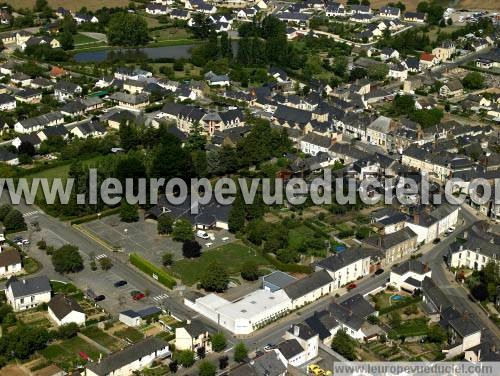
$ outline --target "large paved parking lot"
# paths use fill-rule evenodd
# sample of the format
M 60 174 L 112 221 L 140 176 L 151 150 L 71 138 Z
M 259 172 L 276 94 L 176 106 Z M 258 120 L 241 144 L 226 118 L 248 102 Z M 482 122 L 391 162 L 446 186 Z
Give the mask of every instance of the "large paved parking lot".
M 173 241 L 170 237 L 158 235 L 156 222 L 150 220 L 144 221 L 142 217 L 138 222 L 132 223 L 125 223 L 120 221 L 118 215 L 114 215 L 83 224 L 82 227 L 114 246 L 123 250 L 128 253 L 135 252 L 141 254 L 146 258 L 157 263 L 161 262 L 162 255 L 166 252 L 173 252 L 175 260 L 182 259 L 182 244 L 178 242 Z M 207 244 L 209 244 L 209 249 L 235 240 L 233 235 L 228 232 L 223 230 L 207 231 L 216 237 L 212 240 L 197 239 L 206 251 L 207 249 Z

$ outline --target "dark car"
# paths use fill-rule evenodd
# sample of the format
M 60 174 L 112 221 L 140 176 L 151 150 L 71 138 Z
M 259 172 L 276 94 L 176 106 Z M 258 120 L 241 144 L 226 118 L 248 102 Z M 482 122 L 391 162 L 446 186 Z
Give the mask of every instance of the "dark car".
M 115 288 L 116 287 L 121 287 L 127 285 L 127 281 L 123 280 L 121 280 L 114 283 Z
M 95 297 L 94 300 L 95 302 L 99 302 L 105 300 L 105 296 L 103 295 L 99 295 Z
M 384 269 L 379 269 L 375 271 L 374 275 L 379 275 L 383 273 L 384 273 Z
M 437 238 L 433 240 L 433 244 L 437 244 L 440 243 L 441 239 L 439 238 Z

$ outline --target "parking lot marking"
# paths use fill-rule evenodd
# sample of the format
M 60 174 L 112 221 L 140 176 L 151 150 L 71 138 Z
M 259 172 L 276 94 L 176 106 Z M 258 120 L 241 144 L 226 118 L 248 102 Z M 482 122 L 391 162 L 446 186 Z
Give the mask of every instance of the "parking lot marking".
M 157 302 L 161 300 L 163 300 L 169 297 L 168 294 L 162 294 L 157 296 L 156 296 L 152 298 L 153 300 Z

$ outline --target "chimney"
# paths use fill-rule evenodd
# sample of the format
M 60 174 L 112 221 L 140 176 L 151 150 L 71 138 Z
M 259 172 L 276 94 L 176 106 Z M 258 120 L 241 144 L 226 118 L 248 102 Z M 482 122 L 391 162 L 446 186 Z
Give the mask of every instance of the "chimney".
M 420 222 L 420 214 L 417 212 L 414 213 L 414 219 L 413 217 L 414 223 L 418 225 Z
M 189 320 L 186 320 L 186 324 L 188 325 L 191 324 L 191 320 L 187 319 Z
M 294 325 L 293 330 L 294 328 L 293 332 L 295 337 L 298 337 L 300 332 L 300 327 L 298 325 Z

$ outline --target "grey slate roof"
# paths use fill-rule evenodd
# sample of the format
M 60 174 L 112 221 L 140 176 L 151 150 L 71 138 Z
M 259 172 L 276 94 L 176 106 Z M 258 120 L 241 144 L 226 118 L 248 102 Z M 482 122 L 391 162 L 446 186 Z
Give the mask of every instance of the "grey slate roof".
M 375 313 L 376 311 L 362 295 L 357 294 L 342 302 L 341 304 L 343 307 L 354 313 L 361 318 L 366 318 L 371 315 Z
M 283 289 L 289 297 L 293 300 L 301 297 L 308 293 L 327 285 L 333 281 L 332 278 L 326 270 L 323 270 L 313 273 L 302 279 L 296 281 L 288 285 Z
M 331 312 L 325 310 L 320 312 L 316 312 L 311 316 L 306 319 L 305 322 L 311 329 L 313 331 L 319 335 L 320 340 L 324 340 L 326 338 L 331 336 L 331 330 L 337 327 L 339 324 Z
M 278 356 L 274 351 L 270 351 L 257 358 L 253 359 L 253 364 L 247 363 L 240 366 L 231 370 L 231 376 L 278 376 L 284 374 L 287 370 L 286 365 L 280 360 Z
M 263 282 L 267 282 L 281 288 L 283 288 L 292 283 L 296 281 L 296 278 L 286 273 L 280 271 L 276 271 L 269 274 L 267 275 L 262 277 L 263 281 Z
M 9 279 L 7 283 L 7 287 L 11 289 L 14 297 L 17 298 L 37 294 L 39 294 L 52 291 L 49 280 L 46 276 L 39 276 L 31 278 L 22 280 L 15 278 Z
M 372 250 L 365 248 L 350 248 L 345 251 L 341 253 L 333 255 L 317 262 L 314 264 L 318 267 L 332 271 L 336 271 L 357 261 L 368 257 L 377 256 L 377 254 Z
M 391 270 L 399 275 L 403 275 L 408 272 L 413 272 L 422 275 L 428 272 L 429 270 L 427 266 L 422 263 L 419 260 L 413 259 L 402 262 L 398 265 L 393 267 Z
M 69 314 L 74 311 L 84 313 L 84 311 L 81 307 L 76 300 L 71 297 L 61 294 L 57 294 L 52 298 L 48 304 L 48 306 L 57 318 L 61 320 Z
M 120 351 L 114 353 L 103 359 L 100 363 L 96 362 L 88 364 L 86 367 L 99 376 L 104 376 L 140 358 L 151 354 L 168 346 L 168 343 L 157 337 L 149 337 Z
M 382 250 L 387 250 L 392 248 L 413 238 L 417 238 L 417 234 L 409 227 L 405 227 L 400 230 L 389 234 L 379 235 L 373 236 L 363 240 L 362 242 L 368 245 L 376 248 Z
M 304 350 L 297 340 L 295 339 L 291 339 L 281 342 L 277 347 L 278 349 L 284 357 L 288 360 L 303 352 Z
M 183 328 L 191 335 L 191 337 L 195 338 L 202 334 L 207 332 L 208 330 L 204 323 L 199 320 L 195 319 L 194 319 L 188 324 Z
M 337 321 L 347 326 L 352 329 L 357 331 L 363 326 L 364 320 L 354 312 L 351 311 L 345 307 L 335 302 L 334 302 L 329 305 L 329 310 Z

